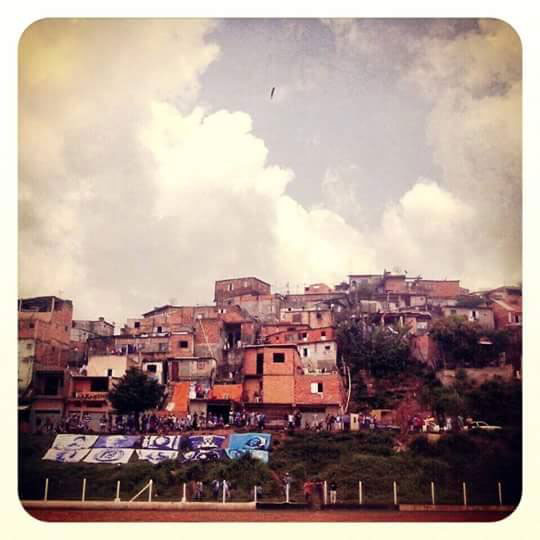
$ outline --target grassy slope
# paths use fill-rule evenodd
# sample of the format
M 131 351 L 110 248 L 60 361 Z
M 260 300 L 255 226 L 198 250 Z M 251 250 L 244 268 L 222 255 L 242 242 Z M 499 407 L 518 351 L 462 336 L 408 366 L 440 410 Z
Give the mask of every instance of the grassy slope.
M 470 504 L 497 503 L 497 481 L 502 481 L 504 503 L 514 503 L 519 500 L 521 485 L 521 434 L 517 432 L 487 433 L 444 436 L 435 444 L 430 444 L 422 437 L 413 442 L 410 450 L 397 454 L 393 450 L 393 435 L 386 433 L 361 433 L 352 434 L 300 433 L 290 436 L 275 436 L 269 465 L 248 458 L 201 465 L 182 465 L 171 462 L 154 465 L 138 461 L 135 455 L 127 465 L 62 464 L 40 460 L 55 438 L 51 436 L 20 435 L 19 490 L 22 499 L 42 499 L 45 478 L 49 478 L 49 499 L 80 499 L 82 479 L 87 478 L 87 499 L 114 499 L 117 479 L 121 481 L 121 497 L 124 501 L 132 496 L 152 477 L 157 491 L 156 500 L 179 500 L 182 482 L 201 479 L 208 486 L 212 479 L 224 477 L 232 481 L 234 500 L 250 500 L 254 482 L 261 482 L 265 499 L 284 499 L 279 480 L 287 470 L 294 478 L 292 498 L 298 500 L 302 498 L 301 489 L 304 479 L 337 481 L 339 500 L 358 501 L 358 480 L 363 482 L 364 502 L 390 503 L 392 499 L 392 481 L 398 481 L 400 502 L 430 502 L 430 482 L 435 481 L 437 503 L 461 503 L 461 481 L 467 480 Z

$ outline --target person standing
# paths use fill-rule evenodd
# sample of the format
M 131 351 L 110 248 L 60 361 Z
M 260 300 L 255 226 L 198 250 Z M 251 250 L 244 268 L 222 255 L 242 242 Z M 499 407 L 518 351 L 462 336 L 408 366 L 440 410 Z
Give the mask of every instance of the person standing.
M 309 480 L 304 483 L 303 489 L 304 491 L 304 496 L 306 504 L 311 505 L 312 503 L 313 483 Z
M 336 504 L 337 494 L 337 486 L 335 481 L 332 481 L 329 485 L 330 500 L 330 504 L 334 505 Z
M 211 484 L 211 487 L 213 495 L 216 501 L 219 500 L 220 483 L 219 480 L 215 479 L 214 479 Z

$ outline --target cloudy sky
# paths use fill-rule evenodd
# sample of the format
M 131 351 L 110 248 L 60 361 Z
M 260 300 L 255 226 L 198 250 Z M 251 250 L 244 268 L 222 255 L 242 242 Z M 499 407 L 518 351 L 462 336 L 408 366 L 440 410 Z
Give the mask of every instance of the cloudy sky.
M 211 20 L 48 20 L 33 24 L 21 38 L 19 56 L 19 292 L 21 296 L 54 294 L 74 300 L 76 318 L 106 317 L 120 325 L 128 318 L 165 303 L 202 304 L 212 302 L 214 280 L 253 274 L 273 284 L 276 292 L 297 291 L 310 282 L 340 283 L 348 274 L 397 269 L 432 279 L 461 279 L 463 286 L 475 289 L 521 281 L 521 45 L 510 26 L 495 20 L 402 19 L 326 20 L 275 19 Z

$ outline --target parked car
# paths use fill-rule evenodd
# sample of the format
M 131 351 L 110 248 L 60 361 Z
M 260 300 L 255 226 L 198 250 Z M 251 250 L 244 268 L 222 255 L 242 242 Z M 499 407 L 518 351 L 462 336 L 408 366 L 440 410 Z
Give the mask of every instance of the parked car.
M 500 426 L 490 425 L 488 424 L 484 421 L 473 421 L 471 425 L 469 426 L 469 430 L 482 430 L 491 431 L 500 430 L 503 428 Z

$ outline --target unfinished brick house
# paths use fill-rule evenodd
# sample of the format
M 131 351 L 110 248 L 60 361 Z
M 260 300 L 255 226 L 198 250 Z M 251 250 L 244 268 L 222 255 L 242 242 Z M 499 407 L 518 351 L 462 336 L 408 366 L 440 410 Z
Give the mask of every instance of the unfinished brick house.
M 73 306 L 71 301 L 52 296 L 18 299 L 19 375 L 19 396 L 22 401 L 25 412 L 22 420 L 30 424 L 33 429 L 48 418 L 55 423 L 64 415 L 65 371 L 71 357 L 70 342 L 70 331 L 72 323 Z
M 244 277 L 240 278 L 237 278 L 215 281 L 215 289 L 214 302 L 220 307 L 225 304 L 227 300 L 232 298 L 246 295 L 257 296 L 267 296 L 271 295 L 271 285 L 255 277 Z

